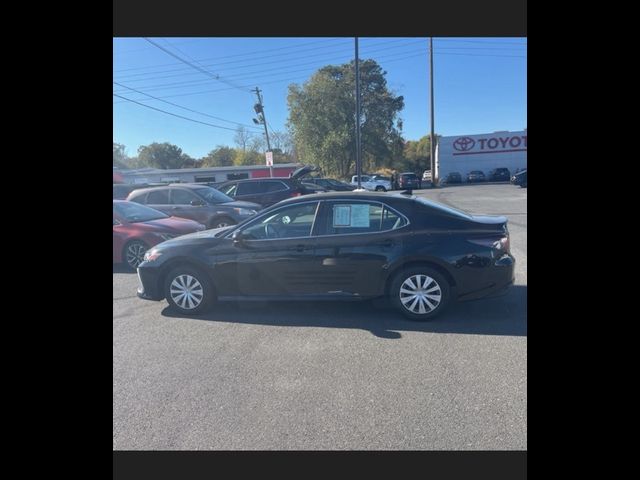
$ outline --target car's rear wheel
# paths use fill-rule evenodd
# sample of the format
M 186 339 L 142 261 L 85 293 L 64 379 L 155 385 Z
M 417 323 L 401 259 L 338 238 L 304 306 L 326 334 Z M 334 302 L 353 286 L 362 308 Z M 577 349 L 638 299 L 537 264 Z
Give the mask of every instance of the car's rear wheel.
M 404 270 L 395 276 L 390 289 L 391 300 L 395 307 L 408 319 L 416 321 L 425 321 L 433 318 L 440 313 L 448 306 L 450 299 L 450 286 L 446 279 L 438 272 L 432 268 L 426 267 L 415 267 Z
M 385 192 L 387 191 L 385 187 L 381 186 L 376 186 L 375 191 L 380 191 Z
M 229 226 L 234 225 L 237 223 L 231 219 L 227 217 L 220 217 L 213 220 L 210 225 L 210 228 L 220 228 Z
M 143 241 L 139 240 L 132 240 L 125 245 L 122 256 L 125 264 L 128 268 L 132 270 L 136 270 L 138 266 L 144 259 L 144 255 L 149 248 Z
M 169 304 L 172 308 L 180 313 L 188 315 L 195 315 L 203 313 L 210 309 L 215 299 L 215 293 L 212 283 L 206 274 L 195 268 L 188 266 L 174 268 L 166 277 L 165 282 L 165 296 Z

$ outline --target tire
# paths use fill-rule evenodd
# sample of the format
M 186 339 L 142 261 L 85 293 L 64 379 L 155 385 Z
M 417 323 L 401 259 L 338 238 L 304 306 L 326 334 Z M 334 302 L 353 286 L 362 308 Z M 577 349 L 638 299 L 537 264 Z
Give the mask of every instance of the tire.
M 220 217 L 213 219 L 210 224 L 210 228 L 214 229 L 215 228 L 219 228 L 227 226 L 235 225 L 236 223 L 235 221 L 227 217 Z
M 450 302 L 451 296 L 451 290 L 448 281 L 438 272 L 432 268 L 426 266 L 422 267 L 418 266 L 403 270 L 397 274 L 392 282 L 389 293 L 391 302 L 405 317 L 413 321 L 425 321 L 430 320 L 444 311 Z M 409 292 L 416 291 L 420 292 L 421 297 L 412 297 Z M 423 285 L 417 285 L 418 280 Z
M 376 186 L 375 188 L 375 192 L 376 191 L 380 192 L 379 191 L 385 192 L 388 191 L 384 188 L 386 187 L 380 186 Z
M 136 271 L 138 265 L 142 262 L 144 254 L 149 248 L 147 244 L 140 240 L 134 240 L 127 242 L 123 249 L 122 256 L 123 263 L 128 269 L 132 271 Z
M 186 315 L 196 315 L 207 312 L 212 306 L 215 300 L 215 290 L 211 281 L 204 272 L 190 266 L 182 266 L 172 270 L 165 276 L 165 297 L 171 308 L 179 313 Z M 187 296 L 185 296 L 185 286 L 187 286 Z

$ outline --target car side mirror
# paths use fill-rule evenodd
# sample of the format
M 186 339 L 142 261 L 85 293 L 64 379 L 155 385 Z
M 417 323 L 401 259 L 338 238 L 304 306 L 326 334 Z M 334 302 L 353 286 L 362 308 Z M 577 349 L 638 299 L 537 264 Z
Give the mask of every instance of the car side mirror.
M 245 238 L 242 232 L 238 230 L 237 230 L 232 234 L 232 238 L 234 246 L 243 246 Z
M 203 200 L 195 199 L 193 200 L 191 200 L 190 203 L 191 206 L 201 206 L 205 205 L 205 202 Z

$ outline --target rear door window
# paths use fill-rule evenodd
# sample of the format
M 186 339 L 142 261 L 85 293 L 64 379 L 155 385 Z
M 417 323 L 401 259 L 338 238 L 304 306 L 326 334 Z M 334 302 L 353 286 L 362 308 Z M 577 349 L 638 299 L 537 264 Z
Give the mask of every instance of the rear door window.
M 158 190 L 150 192 L 149 193 L 146 200 L 145 204 L 156 205 L 165 205 L 169 204 L 169 199 L 168 190 L 164 189 L 165 190 Z
M 263 182 L 266 184 L 266 192 L 268 193 L 282 191 L 287 190 L 288 188 L 283 182 L 279 181 L 271 181 L 267 182 Z
M 248 195 L 261 194 L 266 192 L 267 186 L 265 182 L 256 181 L 258 182 L 243 182 L 238 185 L 237 191 L 237 195 Z
M 186 190 L 180 189 L 171 189 L 171 203 L 175 205 L 190 205 L 192 200 L 198 200 L 198 198 L 192 193 Z
M 377 202 L 348 202 L 337 201 L 326 203 L 323 217 L 320 221 L 319 235 L 335 235 L 361 233 L 372 233 L 396 229 L 406 225 L 408 221 L 396 212 L 385 205 Z

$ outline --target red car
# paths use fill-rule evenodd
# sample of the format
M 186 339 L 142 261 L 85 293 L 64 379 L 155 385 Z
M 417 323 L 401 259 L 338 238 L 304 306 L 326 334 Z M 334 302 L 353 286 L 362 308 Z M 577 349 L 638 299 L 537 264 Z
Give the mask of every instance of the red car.
M 172 217 L 162 212 L 134 202 L 119 200 L 113 200 L 113 263 L 124 263 L 134 271 L 143 260 L 144 253 L 150 248 L 166 240 L 193 232 L 205 230 L 205 226 L 197 222 L 177 217 Z

